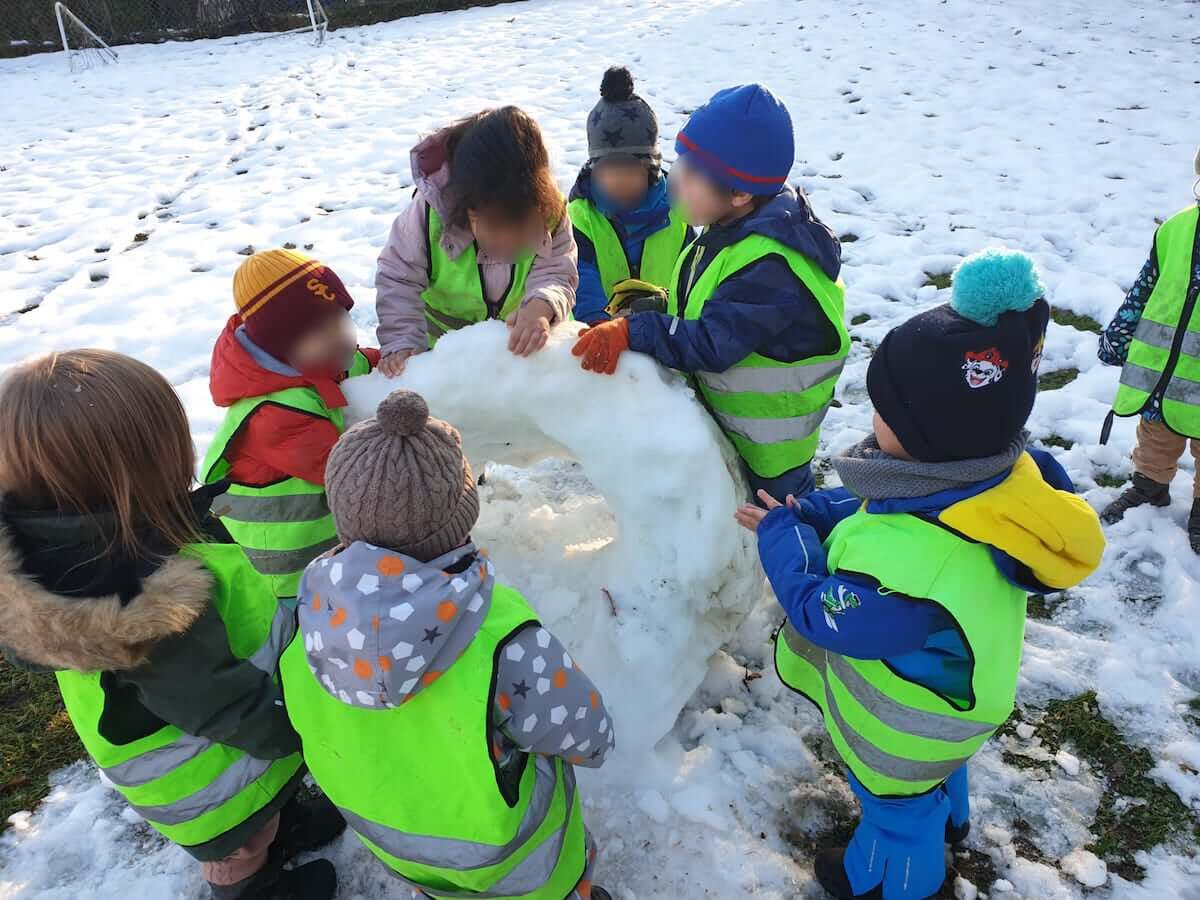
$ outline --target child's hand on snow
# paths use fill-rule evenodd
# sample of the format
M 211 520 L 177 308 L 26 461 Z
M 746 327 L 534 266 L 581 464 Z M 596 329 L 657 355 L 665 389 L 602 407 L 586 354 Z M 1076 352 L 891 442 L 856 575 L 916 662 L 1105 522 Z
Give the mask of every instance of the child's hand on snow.
M 555 315 L 555 311 L 549 302 L 540 298 L 536 298 L 524 304 L 514 313 L 508 317 L 507 323 L 510 330 L 508 348 L 516 356 L 527 357 L 543 348 L 547 343 L 550 332 L 550 324 Z
M 420 351 L 414 350 L 403 350 L 390 353 L 381 358 L 377 369 L 388 378 L 398 377 L 405 370 L 408 359 Z
M 583 369 L 602 374 L 611 375 L 615 373 L 621 354 L 629 349 L 629 326 L 627 318 L 619 318 L 594 325 L 582 332 L 572 350 L 573 356 L 582 357 L 581 365 Z
M 755 532 L 769 513 L 783 505 L 765 490 L 758 490 L 757 495 L 763 506 L 749 503 L 742 505 L 735 514 L 736 521 L 746 529 Z M 794 495 L 788 495 L 786 499 L 786 506 L 794 509 L 797 503 Z

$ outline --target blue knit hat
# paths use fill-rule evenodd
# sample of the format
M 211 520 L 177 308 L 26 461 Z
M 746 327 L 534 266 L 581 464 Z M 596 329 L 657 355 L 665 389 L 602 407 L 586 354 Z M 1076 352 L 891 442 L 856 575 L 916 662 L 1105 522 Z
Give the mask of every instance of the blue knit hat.
M 724 187 L 757 195 L 774 196 L 786 183 L 795 157 L 793 125 L 785 105 L 761 84 L 750 84 L 721 90 L 692 114 L 676 139 L 676 153 Z

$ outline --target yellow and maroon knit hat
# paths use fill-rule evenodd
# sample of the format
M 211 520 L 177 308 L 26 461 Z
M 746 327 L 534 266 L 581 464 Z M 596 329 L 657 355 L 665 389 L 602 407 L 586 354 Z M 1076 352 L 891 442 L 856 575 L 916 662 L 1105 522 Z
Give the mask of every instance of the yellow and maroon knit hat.
M 291 250 L 277 249 L 255 253 L 245 260 L 235 273 L 233 289 L 237 310 L 252 341 L 277 359 L 285 360 L 295 342 L 308 331 L 339 311 L 352 309 L 354 301 L 336 273 L 319 261 Z

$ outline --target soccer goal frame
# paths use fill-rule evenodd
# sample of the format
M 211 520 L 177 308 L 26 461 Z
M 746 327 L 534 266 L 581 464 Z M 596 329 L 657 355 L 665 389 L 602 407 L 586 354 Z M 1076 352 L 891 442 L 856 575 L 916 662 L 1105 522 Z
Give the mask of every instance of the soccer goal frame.
M 311 31 L 313 35 L 313 46 L 323 46 L 329 23 L 328 16 L 320 0 L 306 0 L 309 20 L 310 24 L 296 28 L 254 36 L 235 42 L 240 43 L 261 41 L 285 35 L 303 33 Z
M 62 2 L 55 2 L 54 10 L 63 47 L 68 56 L 69 65 L 72 72 L 76 71 L 76 62 L 79 56 L 89 49 L 94 50 L 104 63 L 114 63 L 118 61 L 118 54 L 96 33 Z M 96 42 L 96 48 L 72 48 L 69 43 L 65 21 L 69 21 Z

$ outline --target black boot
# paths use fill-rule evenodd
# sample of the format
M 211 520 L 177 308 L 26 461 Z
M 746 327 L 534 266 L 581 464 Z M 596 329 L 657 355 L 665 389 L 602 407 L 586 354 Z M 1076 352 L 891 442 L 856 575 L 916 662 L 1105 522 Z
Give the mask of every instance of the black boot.
M 855 894 L 850 884 L 844 865 L 845 847 L 820 850 L 814 862 L 814 870 L 817 881 L 835 900 L 882 900 L 883 896 L 881 884 L 864 894 Z
M 1191 547 L 1194 553 L 1200 554 L 1200 498 L 1194 501 L 1187 526 Z
M 332 900 L 337 890 L 336 871 L 332 863 L 326 860 L 316 860 L 291 870 L 284 870 L 276 863 L 271 863 L 261 872 L 249 879 L 234 885 L 222 886 L 210 885 L 213 900 Z
M 1148 503 L 1156 507 L 1165 507 L 1170 505 L 1169 485 L 1157 482 L 1140 473 L 1134 473 L 1131 486 L 1101 512 L 1101 519 L 1108 524 L 1114 524 L 1122 519 L 1128 510 Z
M 612 900 L 611 895 L 604 888 L 596 886 L 592 886 L 590 895 L 592 900 Z
M 279 830 L 272 847 L 273 855 L 277 854 L 282 862 L 289 861 L 299 854 L 316 850 L 330 843 L 346 829 L 346 821 L 333 803 L 323 794 L 312 797 L 306 796 L 303 792 L 294 797 L 281 809 Z
M 955 848 L 957 848 L 965 842 L 970 832 L 970 821 L 968 820 L 959 826 L 954 826 L 951 820 L 948 817 L 945 832 L 945 842 Z

